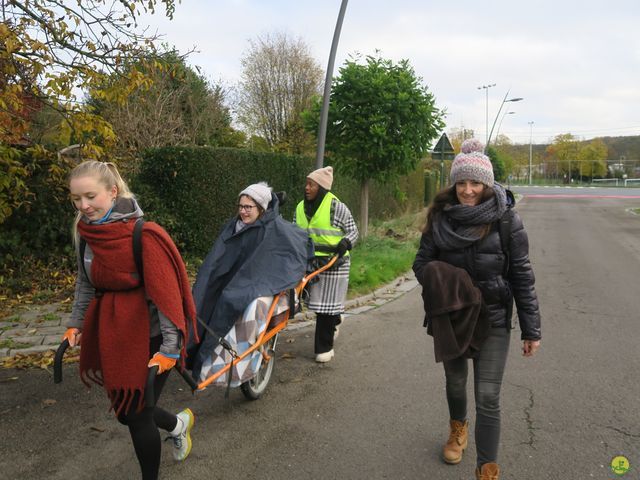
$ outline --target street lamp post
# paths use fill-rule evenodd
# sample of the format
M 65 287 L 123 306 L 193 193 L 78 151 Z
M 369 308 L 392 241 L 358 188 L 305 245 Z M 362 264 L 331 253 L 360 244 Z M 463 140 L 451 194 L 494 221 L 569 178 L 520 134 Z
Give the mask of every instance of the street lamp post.
M 496 138 L 496 142 L 499 136 L 499 132 L 501 128 L 501 125 L 506 115 L 509 115 L 517 113 L 514 111 L 506 111 L 502 116 L 497 128 L 495 140 Z
M 486 152 L 489 146 L 493 131 L 498 118 L 505 103 L 510 102 L 516 102 L 524 100 L 522 97 L 507 98 L 509 94 L 508 90 L 499 108 L 495 118 L 492 125 L 491 130 L 487 138 L 486 146 L 484 151 Z
M 316 161 L 315 165 L 316 169 L 322 168 L 323 164 L 328 116 L 332 78 L 337 48 L 348 1 L 349 0 L 342 0 L 335 28 L 330 51 L 325 81 L 319 129 L 318 134 L 318 139 L 316 155 Z
M 534 123 L 533 121 L 529 121 L 528 123 L 530 127 L 530 131 L 529 160 L 529 185 L 532 185 L 532 128 Z
M 486 132 L 485 138 L 486 142 L 484 143 L 488 143 L 489 136 L 488 129 L 488 92 L 489 88 L 496 86 L 495 82 L 494 84 L 483 85 L 476 88 L 479 90 L 484 89 L 486 94 L 485 108 L 486 112 L 485 132 Z

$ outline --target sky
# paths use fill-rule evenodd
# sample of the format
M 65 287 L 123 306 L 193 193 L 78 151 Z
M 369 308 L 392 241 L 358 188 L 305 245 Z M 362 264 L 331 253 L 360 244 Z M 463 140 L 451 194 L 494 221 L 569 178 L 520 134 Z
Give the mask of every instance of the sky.
M 556 135 L 570 133 L 583 140 L 603 136 L 640 135 L 640 0 L 554 0 L 542 0 L 523 2 L 502 0 L 434 2 L 426 0 L 350 0 L 348 4 L 338 47 L 334 77 L 343 63 L 355 54 L 372 55 L 378 50 L 383 57 L 396 61 L 407 59 L 433 95 L 439 108 L 446 110 L 446 129 L 463 128 L 474 130 L 478 139 L 484 140 L 493 122 L 515 143 L 550 143 Z M 164 36 L 162 40 L 182 51 L 195 49 L 188 59 L 209 79 L 233 88 L 240 79 L 242 54 L 248 49 L 250 39 L 276 32 L 284 32 L 305 42 L 322 69 L 326 70 L 332 39 L 341 0 L 183 0 L 177 7 L 172 21 L 159 14 L 141 17 L 139 25 Z M 524 100 L 504 103 L 501 115 L 496 115 L 505 97 Z M 494 84 L 488 89 L 477 88 Z

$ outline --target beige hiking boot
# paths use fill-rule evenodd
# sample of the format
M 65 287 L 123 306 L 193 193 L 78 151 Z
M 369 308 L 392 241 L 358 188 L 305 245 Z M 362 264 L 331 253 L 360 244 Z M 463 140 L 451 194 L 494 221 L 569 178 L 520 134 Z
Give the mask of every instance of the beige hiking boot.
M 499 480 L 499 466 L 495 463 L 486 463 L 480 467 L 476 468 L 475 475 L 476 473 L 476 480 Z
M 468 439 L 468 421 L 462 422 L 455 420 L 450 420 L 450 433 L 449 438 L 443 449 L 443 460 L 449 464 L 458 464 L 462 459 L 462 454 L 467 447 Z

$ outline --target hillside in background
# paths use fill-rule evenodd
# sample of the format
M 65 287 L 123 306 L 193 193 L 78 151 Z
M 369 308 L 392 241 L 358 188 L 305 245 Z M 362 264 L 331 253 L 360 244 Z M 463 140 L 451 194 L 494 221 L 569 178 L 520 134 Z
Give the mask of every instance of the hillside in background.
M 603 137 L 597 137 L 604 142 L 607 147 L 608 151 L 607 161 L 618 160 L 622 159 L 627 161 L 632 160 L 640 161 L 640 135 L 635 136 Z M 508 149 L 512 153 L 524 154 L 528 155 L 529 149 L 529 145 L 526 144 L 510 145 Z M 534 144 L 532 147 L 534 157 L 544 157 L 545 151 L 549 144 Z M 580 141 L 579 143 L 588 143 L 598 138 Z
M 609 154 L 608 156 L 608 160 L 617 160 L 623 157 L 628 160 L 640 160 L 640 135 L 638 136 L 606 137 L 601 138 L 603 142 L 607 145 Z

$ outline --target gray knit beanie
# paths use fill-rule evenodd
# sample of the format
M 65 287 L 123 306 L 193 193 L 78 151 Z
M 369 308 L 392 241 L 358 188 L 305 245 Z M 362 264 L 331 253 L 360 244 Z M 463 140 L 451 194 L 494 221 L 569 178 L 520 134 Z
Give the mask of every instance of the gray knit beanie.
M 459 181 L 470 180 L 480 182 L 489 187 L 494 186 L 494 178 L 493 167 L 489 158 L 483 152 L 484 146 L 478 139 L 468 139 L 463 142 L 461 146 L 461 152 L 455 157 L 451 167 L 450 178 L 451 183 L 454 184 Z
M 250 185 L 243 190 L 238 196 L 239 197 L 245 195 L 251 197 L 262 209 L 266 211 L 269 204 L 272 198 L 271 192 L 272 190 L 266 182 L 259 182 L 259 183 Z

